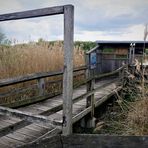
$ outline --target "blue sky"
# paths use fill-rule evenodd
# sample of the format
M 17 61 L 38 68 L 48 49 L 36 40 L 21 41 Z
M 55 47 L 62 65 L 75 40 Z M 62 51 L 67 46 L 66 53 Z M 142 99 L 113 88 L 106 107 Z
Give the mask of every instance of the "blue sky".
M 148 0 L 0 0 L 0 14 L 15 12 L 34 9 L 54 6 L 58 5 L 73 4 L 75 8 L 75 23 L 74 36 L 75 40 L 89 40 L 93 41 L 98 40 L 143 40 L 144 25 L 148 22 Z M 62 15 L 58 16 L 54 16 L 39 18 L 30 19 L 13 21 L 4 22 L 0 22 L 0 27 L 10 40 L 16 40 L 19 42 L 23 42 L 36 40 L 39 38 L 43 38 L 47 40 L 58 40 L 63 39 L 63 16 Z

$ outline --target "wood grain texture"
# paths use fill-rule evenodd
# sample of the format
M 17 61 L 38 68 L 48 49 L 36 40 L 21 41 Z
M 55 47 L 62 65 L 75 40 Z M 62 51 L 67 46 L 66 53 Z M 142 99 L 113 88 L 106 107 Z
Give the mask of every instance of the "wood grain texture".
M 55 7 L 51 7 L 39 9 L 26 11 L 22 12 L 18 12 L 14 13 L 4 14 L 0 15 L 0 21 L 5 21 L 12 20 L 23 19 L 37 17 L 47 16 L 59 14 L 63 14 L 64 10 L 64 6 L 57 6 Z
M 72 6 L 64 6 L 64 66 L 63 83 L 63 133 L 64 135 L 68 135 L 72 133 L 72 104 L 73 86 L 73 58 L 74 38 L 74 7 Z

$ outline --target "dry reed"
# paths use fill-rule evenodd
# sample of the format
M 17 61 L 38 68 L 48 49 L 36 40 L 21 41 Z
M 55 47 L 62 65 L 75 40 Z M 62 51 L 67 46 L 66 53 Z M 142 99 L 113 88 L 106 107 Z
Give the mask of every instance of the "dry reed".
M 41 41 L 43 42 L 24 44 L 16 45 L 7 47 L 5 46 L 0 46 L 0 79 L 13 77 L 27 74 L 32 73 L 38 72 L 53 71 L 62 70 L 63 66 L 63 44 L 61 41 L 53 42 L 49 42 Z M 74 66 L 76 67 L 84 65 L 84 52 L 81 47 L 75 47 L 74 50 Z

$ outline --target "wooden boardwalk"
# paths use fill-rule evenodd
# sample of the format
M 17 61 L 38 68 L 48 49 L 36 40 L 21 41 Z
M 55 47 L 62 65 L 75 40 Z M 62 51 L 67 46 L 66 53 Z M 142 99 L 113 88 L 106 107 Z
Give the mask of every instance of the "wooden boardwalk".
M 31 123 L 24 121 L 18 118 L 0 115 L 0 134 L 3 129 L 10 127 L 16 127 L 12 125 L 15 125 L 23 122 L 27 125 L 17 130 L 15 130 L 11 129 L 12 133 L 6 133 L 6 135 L 1 136 L 0 141 L 0 148 L 6 147 L 16 147 L 35 141 L 40 139 L 46 136 L 52 136 L 61 132 L 62 130 L 62 126 L 57 126 L 57 127 L 41 125 L 42 124 Z M 43 115 L 47 117 L 52 121 L 56 121 L 57 122 L 62 123 L 62 118 L 63 120 L 62 113 L 63 113 L 62 106 L 63 101 L 62 100 L 62 96 L 60 95 L 55 97 L 54 97 L 47 100 L 23 107 L 18 108 L 18 110 L 35 115 Z M 114 94 L 117 89 L 117 91 L 122 88 L 119 84 L 119 80 L 117 79 L 109 79 L 107 80 L 101 80 L 95 83 L 95 91 L 94 95 L 95 99 L 94 105 L 96 107 L 107 100 L 110 96 Z M 72 110 L 73 118 L 73 124 L 82 118 L 91 111 L 91 107 L 86 107 L 86 98 L 84 94 L 86 94 L 86 85 L 82 85 L 82 86 L 74 90 L 73 95 L 73 112 Z M 84 95 L 84 99 L 78 100 L 79 97 Z

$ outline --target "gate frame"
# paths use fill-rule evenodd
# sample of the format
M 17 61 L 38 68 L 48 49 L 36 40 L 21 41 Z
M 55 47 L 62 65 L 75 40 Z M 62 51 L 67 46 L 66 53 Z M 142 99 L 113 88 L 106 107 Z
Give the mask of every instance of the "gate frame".
M 22 19 L 33 18 L 38 17 L 49 16 L 53 15 L 64 14 L 64 59 L 63 78 L 63 135 L 68 135 L 72 134 L 72 105 L 73 85 L 73 58 L 74 38 L 74 6 L 72 5 L 65 5 L 63 6 L 58 6 L 45 8 L 33 10 L 19 12 L 4 14 L 0 15 L 0 22 L 3 21 L 15 20 Z

